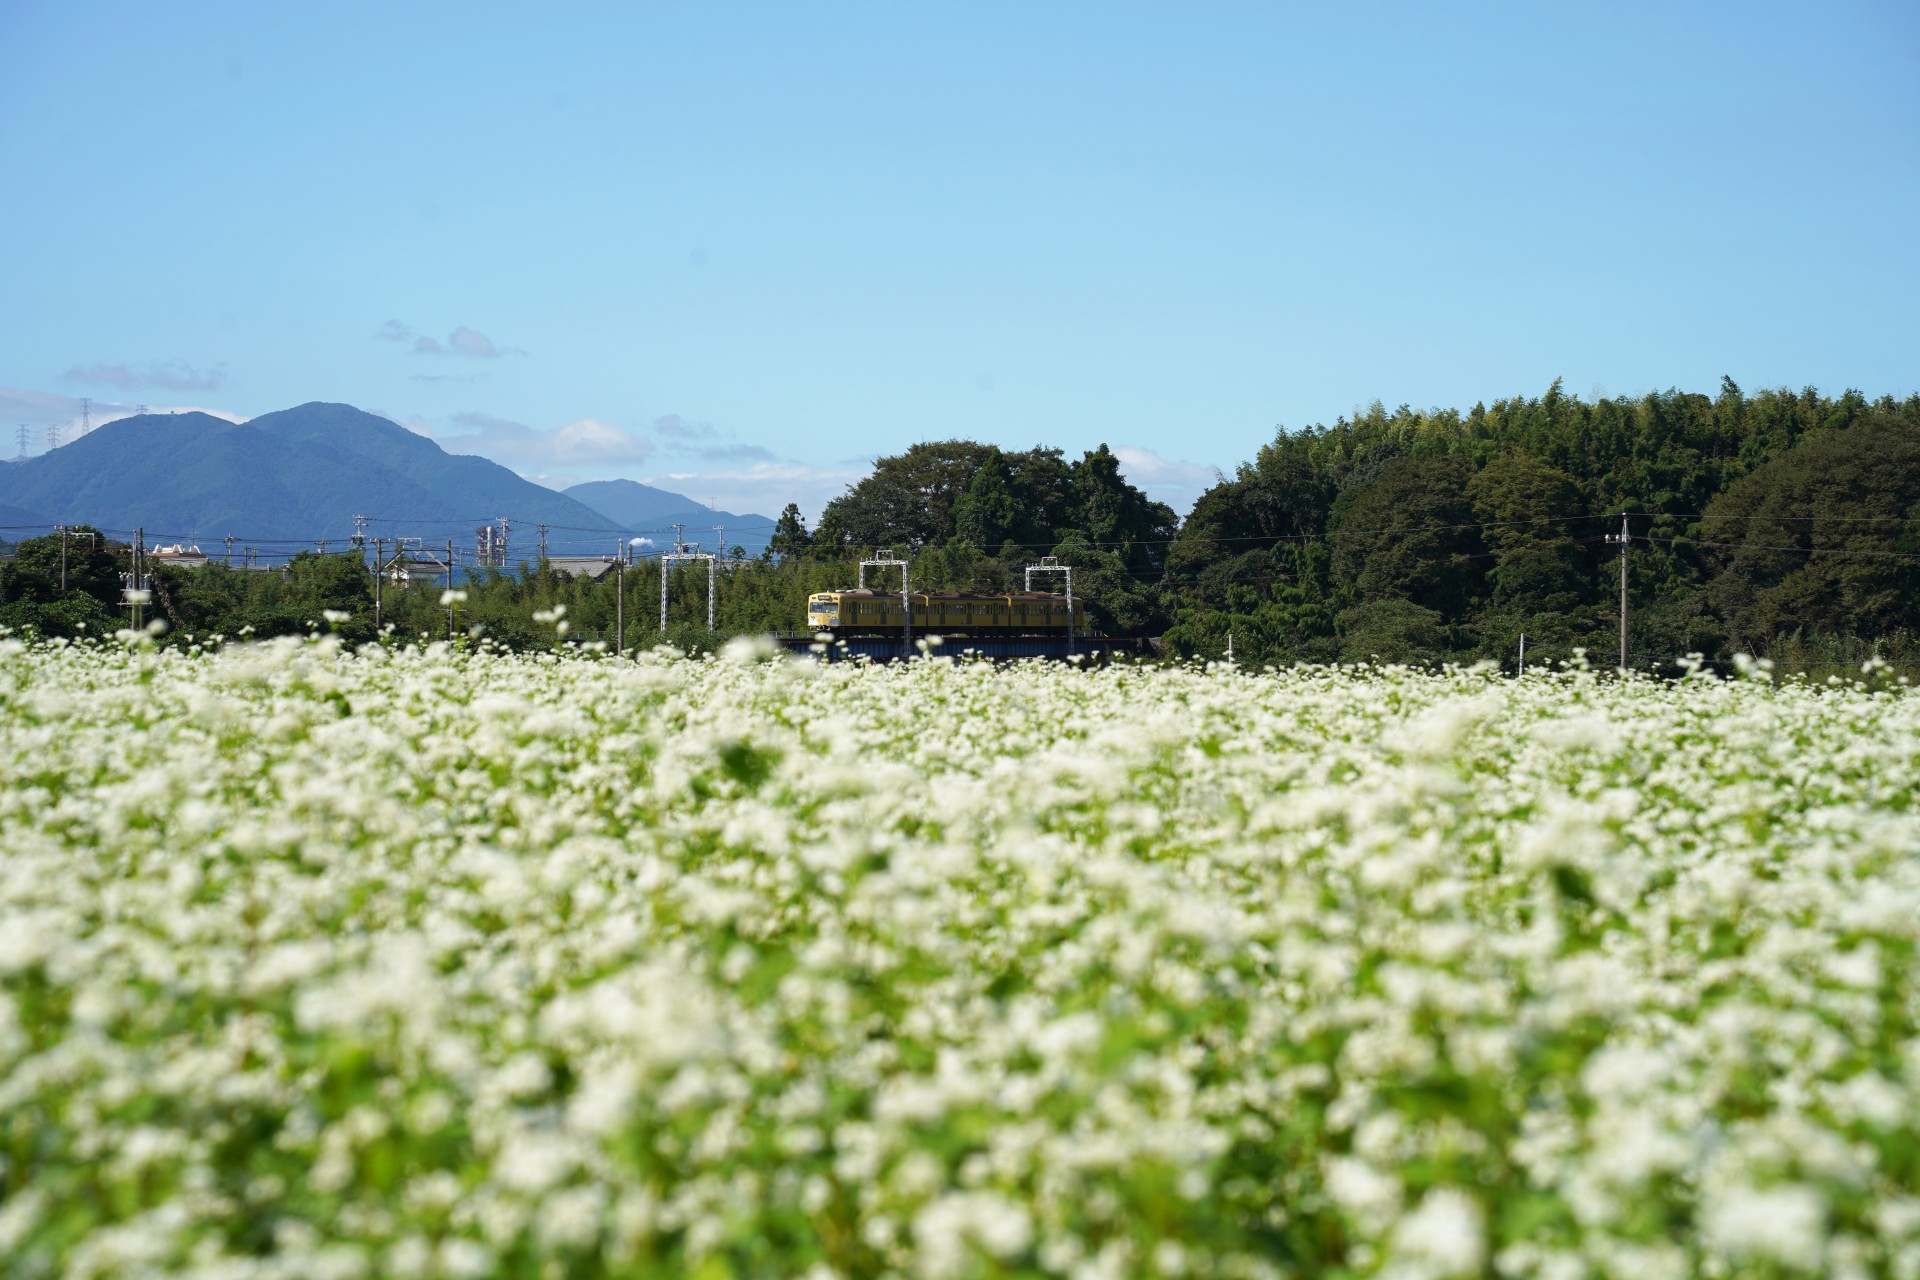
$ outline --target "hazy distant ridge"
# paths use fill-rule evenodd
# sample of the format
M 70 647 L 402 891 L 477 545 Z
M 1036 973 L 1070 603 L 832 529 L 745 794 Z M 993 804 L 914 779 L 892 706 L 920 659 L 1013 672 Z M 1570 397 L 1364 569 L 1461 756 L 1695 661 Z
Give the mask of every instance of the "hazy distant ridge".
M 725 528 L 726 547 L 738 545 L 755 554 L 770 540 L 773 521 L 764 515 L 735 513 L 713 509 L 683 495 L 623 479 L 582 483 L 564 490 L 565 495 L 580 502 L 628 530 L 646 533 L 660 543 L 662 532 L 670 539 L 673 524 L 683 523 L 686 541 L 712 548 L 715 525 Z
M 236 424 L 201 413 L 151 414 L 116 420 L 56 450 L 0 469 L 0 524 L 87 523 L 113 531 L 144 527 L 149 541 L 194 541 L 210 552 L 228 534 L 271 555 L 324 540 L 343 548 L 358 515 L 369 516 L 368 537 L 417 536 L 428 544 L 471 550 L 476 526 L 506 517 L 511 521 L 510 560 L 530 559 L 538 547 L 538 525 L 545 523 L 550 553 L 610 553 L 631 526 L 585 502 L 540 486 L 485 458 L 448 453 L 432 440 L 350 405 L 313 402 Z M 676 509 L 662 514 L 707 526 L 730 519 L 681 496 L 632 484 Z M 660 523 L 652 519 L 632 522 L 635 531 Z

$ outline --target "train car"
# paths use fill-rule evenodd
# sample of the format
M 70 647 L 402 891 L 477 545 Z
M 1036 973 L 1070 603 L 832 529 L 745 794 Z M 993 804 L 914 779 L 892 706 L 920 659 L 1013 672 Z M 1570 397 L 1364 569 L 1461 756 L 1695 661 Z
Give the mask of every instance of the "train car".
M 1065 595 L 1035 592 L 990 595 L 940 591 L 910 594 L 912 630 L 916 633 L 954 637 L 977 636 L 1065 636 L 1069 629 L 1069 601 Z M 864 589 L 816 593 L 809 597 L 806 627 L 812 633 L 829 633 L 837 636 L 896 635 L 903 631 L 903 605 L 901 593 Z M 1073 631 L 1084 635 L 1086 621 L 1082 600 L 1071 600 Z

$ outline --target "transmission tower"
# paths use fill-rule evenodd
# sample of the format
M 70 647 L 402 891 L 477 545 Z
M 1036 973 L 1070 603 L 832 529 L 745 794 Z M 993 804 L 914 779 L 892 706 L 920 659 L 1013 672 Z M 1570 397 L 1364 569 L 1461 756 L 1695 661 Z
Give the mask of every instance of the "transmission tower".
M 48 452 L 59 449 L 61 441 L 61 424 L 49 424 L 46 428 L 46 436 Z
M 708 566 L 707 623 L 708 631 L 713 631 L 715 617 L 716 559 L 713 555 L 685 542 L 676 536 L 673 551 L 661 554 L 661 585 L 660 628 L 663 632 L 667 629 L 668 606 L 668 587 L 673 564 L 677 562 L 705 560 Z M 677 536 L 683 526 L 675 525 Z
M 1044 556 L 1039 564 L 1026 566 L 1024 589 L 1030 593 L 1033 589 L 1033 578 L 1036 573 L 1047 574 L 1056 573 L 1063 574 L 1065 578 L 1067 615 L 1068 619 L 1068 656 L 1074 656 L 1076 639 L 1075 628 L 1072 566 L 1061 564 L 1056 556 Z
M 877 552 L 876 558 L 859 561 L 858 588 L 865 590 L 865 576 L 867 568 L 899 568 L 901 576 L 901 597 L 903 609 L 903 657 L 912 655 L 911 604 L 909 590 L 909 564 L 907 560 L 898 557 L 892 549 Z
M 23 459 L 27 456 L 27 449 L 29 434 L 26 424 L 19 424 L 17 428 L 18 458 Z
M 80 435 L 83 437 L 91 431 L 90 413 L 91 403 L 90 397 L 81 397 L 81 403 L 82 409 Z

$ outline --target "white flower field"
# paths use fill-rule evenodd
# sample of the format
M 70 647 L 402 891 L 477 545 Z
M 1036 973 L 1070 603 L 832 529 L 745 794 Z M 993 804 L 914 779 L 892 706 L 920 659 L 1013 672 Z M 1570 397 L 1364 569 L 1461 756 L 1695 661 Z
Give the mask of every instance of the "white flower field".
M 717 660 L 533 657 L 285 641 L 209 654 L 5 642 L 0 661 L 0 1274 L 141 1277 L 979 1276 L 1920 1276 L 1920 697 L 1876 675 L 1850 685 L 1462 671 L 822 664 L 737 651 Z

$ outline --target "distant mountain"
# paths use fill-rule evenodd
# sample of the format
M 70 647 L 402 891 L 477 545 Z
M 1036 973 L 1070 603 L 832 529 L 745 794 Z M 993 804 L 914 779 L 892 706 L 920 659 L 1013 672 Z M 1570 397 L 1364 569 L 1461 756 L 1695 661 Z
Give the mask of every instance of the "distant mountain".
M 565 496 L 577 500 L 630 532 L 648 535 L 659 543 L 661 533 L 671 534 L 673 524 L 684 524 L 686 541 L 710 546 L 716 525 L 725 529 L 726 548 L 738 545 L 755 555 L 769 542 L 774 521 L 760 514 L 740 514 L 714 509 L 680 494 L 623 479 L 582 483 L 564 490 Z
M 312 403 L 236 424 L 201 413 L 145 415 L 115 420 L 53 451 L 0 470 L 0 505 L 58 520 L 116 531 L 145 527 L 149 541 L 210 543 L 230 534 L 270 558 L 325 539 L 340 546 L 354 530 L 353 515 L 369 516 L 368 537 L 419 536 L 430 546 L 451 539 L 458 549 L 471 549 L 476 526 L 507 516 L 511 522 L 510 559 L 518 559 L 536 547 L 536 525 L 547 524 L 549 551 L 610 549 L 620 525 L 590 508 L 482 458 L 448 454 L 432 441 L 376 416 L 341 404 Z
M 696 509 L 706 510 L 703 505 L 683 495 L 623 479 L 580 483 L 564 490 L 565 494 L 627 527 L 638 528 L 661 518 Z

